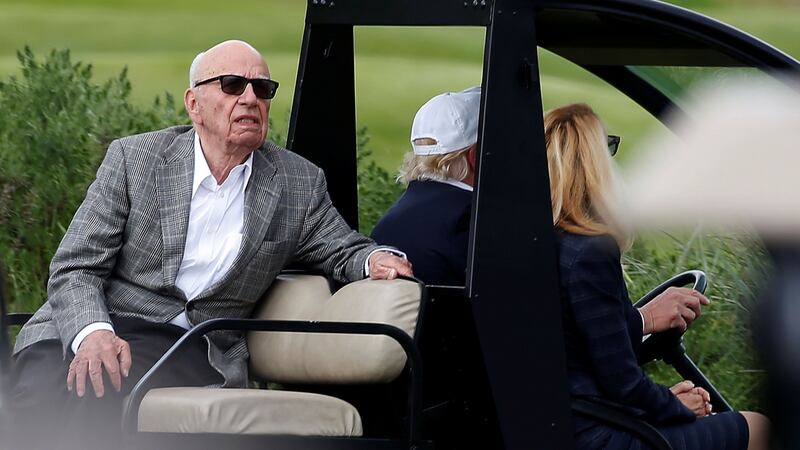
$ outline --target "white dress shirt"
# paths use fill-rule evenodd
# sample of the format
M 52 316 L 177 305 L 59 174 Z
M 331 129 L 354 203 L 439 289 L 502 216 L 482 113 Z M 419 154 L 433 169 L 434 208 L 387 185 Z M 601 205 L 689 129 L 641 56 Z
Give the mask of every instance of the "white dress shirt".
M 196 297 L 207 288 L 220 280 L 230 269 L 240 249 L 243 234 L 245 190 L 249 181 L 252 170 L 252 152 L 245 162 L 233 168 L 224 182 L 219 186 L 211 172 L 203 153 L 199 137 L 195 133 L 195 159 L 192 196 L 184 253 L 176 278 L 176 286 L 183 291 L 189 302 Z M 188 321 L 185 311 L 169 322 L 187 329 L 193 327 Z

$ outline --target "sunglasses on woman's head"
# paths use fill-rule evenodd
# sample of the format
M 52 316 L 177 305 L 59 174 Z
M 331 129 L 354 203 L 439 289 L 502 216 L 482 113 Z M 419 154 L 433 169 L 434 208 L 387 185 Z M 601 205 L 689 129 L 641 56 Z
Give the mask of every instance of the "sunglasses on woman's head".
M 620 144 L 621 138 L 620 136 L 612 135 L 607 135 L 607 143 L 610 155 L 613 156 L 617 153 Z
M 259 78 L 248 78 L 237 75 L 222 75 L 196 82 L 193 86 L 196 87 L 219 80 L 221 90 L 225 93 L 231 95 L 241 95 L 245 90 L 248 83 L 252 84 L 254 94 L 261 99 L 271 99 L 275 96 L 279 83 L 271 79 Z

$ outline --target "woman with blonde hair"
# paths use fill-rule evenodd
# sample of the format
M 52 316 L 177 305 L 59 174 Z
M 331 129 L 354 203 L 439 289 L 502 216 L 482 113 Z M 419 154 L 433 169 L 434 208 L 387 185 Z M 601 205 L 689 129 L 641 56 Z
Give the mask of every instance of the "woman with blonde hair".
M 624 280 L 620 261 L 621 251 L 628 241 L 626 233 L 614 219 L 617 189 L 611 157 L 619 143 L 619 138 L 608 136 L 604 125 L 590 107 L 584 104 L 572 104 L 546 112 L 544 122 L 553 214 L 559 248 L 559 273 L 570 391 L 573 396 L 601 398 L 652 424 L 662 433 L 675 449 L 765 449 L 767 420 L 761 414 L 746 412 L 713 413 L 707 392 L 686 380 L 670 388 L 656 384 L 638 366 L 637 361 L 643 335 L 676 327 L 685 328 L 700 312 L 700 305 L 709 303 L 700 293 L 686 289 L 679 291 L 687 300 L 679 306 L 678 318 L 666 318 L 649 310 L 637 311 L 630 302 Z M 633 435 L 577 415 L 574 419 L 576 447 L 580 449 L 643 449 L 648 447 Z

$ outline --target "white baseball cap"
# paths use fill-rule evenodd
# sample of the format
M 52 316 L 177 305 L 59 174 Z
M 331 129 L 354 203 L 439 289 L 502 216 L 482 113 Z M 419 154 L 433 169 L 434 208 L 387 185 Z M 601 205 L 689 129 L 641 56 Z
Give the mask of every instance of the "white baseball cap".
M 481 87 L 473 87 L 459 92 L 447 92 L 433 97 L 420 108 L 413 121 L 411 132 L 411 142 L 415 154 L 423 156 L 439 155 L 465 149 L 477 142 L 478 125 L 481 91 Z M 435 140 L 436 144 L 428 145 L 415 144 L 414 141 L 423 138 Z

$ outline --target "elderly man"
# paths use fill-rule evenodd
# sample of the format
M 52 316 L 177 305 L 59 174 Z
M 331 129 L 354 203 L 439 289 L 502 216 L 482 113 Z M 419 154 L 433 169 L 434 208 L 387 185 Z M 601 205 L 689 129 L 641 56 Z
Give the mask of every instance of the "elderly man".
M 179 126 L 114 141 L 52 261 L 47 302 L 19 333 L 15 349 L 16 381 L 12 401 L 23 448 L 110 448 L 118 433 L 122 399 L 145 372 L 188 328 L 207 319 L 222 317 L 247 317 L 282 268 L 291 262 L 323 270 L 342 283 L 368 277 L 387 278 L 412 274 L 409 263 L 348 228 L 329 200 L 322 170 L 297 155 L 265 142 L 270 104 L 278 86 L 260 53 L 243 41 L 226 41 L 197 56 L 190 68 L 190 86 L 183 98 L 193 126 Z M 241 333 L 219 332 L 200 342 L 166 373 L 161 384 L 245 386 L 247 379 L 247 349 Z

